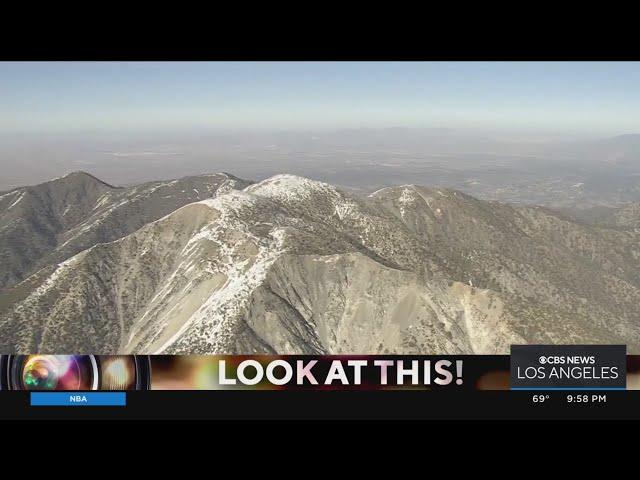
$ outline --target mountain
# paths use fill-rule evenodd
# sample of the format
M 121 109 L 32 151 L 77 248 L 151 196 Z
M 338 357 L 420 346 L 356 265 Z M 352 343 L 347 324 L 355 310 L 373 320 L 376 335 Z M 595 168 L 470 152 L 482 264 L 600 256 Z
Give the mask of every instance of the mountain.
M 3 267 L 0 271 L 0 290 L 14 285 L 41 268 L 58 263 L 98 243 L 109 242 L 129 234 L 146 224 L 170 213 L 183 205 L 215 195 L 218 189 L 243 188 L 251 183 L 226 174 L 194 176 L 166 182 L 151 182 L 127 188 L 118 188 L 107 184 L 87 173 L 75 172 L 60 178 L 34 186 L 20 188 L 0 193 L 0 263 Z
M 640 229 L 640 203 L 636 202 L 628 202 L 620 207 L 596 207 L 581 209 L 564 209 L 563 211 L 568 215 L 590 225 L 613 228 L 623 230 L 629 230 Z
M 593 226 L 540 207 L 517 207 L 476 199 L 457 191 L 408 185 L 385 188 L 365 197 L 350 194 L 330 185 L 291 175 L 277 175 L 261 182 L 186 205 L 114 241 L 97 243 L 77 254 L 40 271 L 0 295 L 0 352 L 183 353 L 283 353 L 507 353 L 512 343 L 626 343 L 630 352 L 640 352 L 640 242 L 636 230 Z
M 622 207 L 615 209 L 610 217 L 602 219 L 601 223 L 615 227 L 633 229 L 640 229 L 640 203 L 630 203 Z

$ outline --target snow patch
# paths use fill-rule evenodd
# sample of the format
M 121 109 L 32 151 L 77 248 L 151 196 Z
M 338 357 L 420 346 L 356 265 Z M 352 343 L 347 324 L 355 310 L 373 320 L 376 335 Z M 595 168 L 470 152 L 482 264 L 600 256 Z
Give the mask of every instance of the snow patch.
M 16 190 L 0 195 L 0 200 L 6 197 L 18 194 L 22 190 Z
M 334 197 L 340 196 L 339 192 L 332 186 L 325 183 L 294 175 L 288 174 L 280 174 L 269 178 L 246 188 L 245 191 L 256 195 L 283 200 L 298 200 L 308 198 L 313 192 L 321 192 Z
M 285 229 L 275 228 L 269 233 L 270 242 L 262 242 L 249 231 L 248 226 L 236 215 L 237 209 L 255 204 L 260 198 L 247 192 L 233 191 L 217 198 L 204 200 L 198 203 L 204 204 L 220 212 L 220 217 L 212 224 L 205 226 L 189 240 L 180 254 L 187 257 L 176 270 L 182 270 L 191 274 L 198 258 L 198 251 L 203 240 L 214 242 L 218 252 L 213 265 L 208 264 L 204 271 L 211 269 L 210 273 L 223 274 L 226 280 L 223 286 L 215 290 L 177 331 L 154 351 L 162 352 L 185 337 L 190 339 L 192 335 L 205 336 L 197 341 L 213 344 L 219 335 L 223 334 L 247 306 L 251 296 L 251 292 L 263 282 L 270 267 L 283 252 L 286 236 Z M 229 240 L 229 232 L 239 232 L 245 240 L 253 243 L 257 248 L 257 254 L 246 257 L 239 256 L 237 249 L 237 240 Z M 169 292 L 163 289 L 155 299 L 161 298 Z
M 104 194 L 97 200 L 96 204 L 93 209 L 94 210 L 95 210 L 107 203 L 110 197 L 110 194 Z
M 8 210 L 10 209 L 19 203 L 23 198 L 25 194 L 25 193 L 23 190 L 20 194 L 20 196 L 6 209 Z
M 78 258 L 83 253 L 81 253 L 58 264 L 56 269 L 49 277 L 44 280 L 42 284 L 35 289 L 25 300 L 24 304 L 21 304 L 16 308 L 16 311 L 22 310 L 25 304 L 29 304 L 33 300 L 47 293 L 55 284 L 60 276 L 67 272 L 72 265 L 77 262 Z

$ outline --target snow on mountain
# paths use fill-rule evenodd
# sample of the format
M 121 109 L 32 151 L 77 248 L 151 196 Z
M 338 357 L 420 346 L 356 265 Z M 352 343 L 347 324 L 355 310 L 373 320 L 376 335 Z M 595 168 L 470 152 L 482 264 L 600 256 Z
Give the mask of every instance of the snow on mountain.
M 354 196 L 327 184 L 291 175 L 278 175 L 239 190 L 218 188 L 218 195 L 179 206 L 115 240 L 95 243 L 66 261 L 41 269 L 0 299 L 0 352 L 182 353 L 506 353 L 512 343 L 626 343 L 631 351 L 640 351 L 640 327 L 637 323 L 640 301 L 640 245 L 637 232 L 579 224 L 548 210 L 481 201 L 456 191 L 408 185 L 386 188 L 366 197 Z M 104 214 L 143 199 L 150 188 L 138 188 L 107 202 L 102 191 L 93 201 L 99 212 L 70 229 L 65 239 L 81 237 L 85 228 L 95 232 Z M 150 197 L 175 186 L 155 184 Z M 184 191 L 206 191 L 204 184 Z
M 191 177 L 165 182 L 152 182 L 127 188 L 117 188 L 107 184 L 84 172 L 76 172 L 34 187 L 26 187 L 4 194 L 0 198 L 0 259 L 4 267 L 0 275 L 0 291 L 15 284 L 44 267 L 63 261 L 67 258 L 98 243 L 108 242 L 129 234 L 146 224 L 163 216 L 188 203 L 215 196 L 219 190 L 225 192 L 235 188 L 243 188 L 251 183 L 226 174 L 221 174 Z

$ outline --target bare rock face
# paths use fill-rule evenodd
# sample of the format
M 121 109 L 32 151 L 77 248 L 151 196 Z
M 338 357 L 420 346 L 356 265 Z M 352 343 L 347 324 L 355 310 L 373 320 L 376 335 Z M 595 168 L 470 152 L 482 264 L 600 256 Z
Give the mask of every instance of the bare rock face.
M 109 190 L 93 196 L 98 204 L 107 194 L 113 210 L 67 229 L 46 266 L 0 296 L 0 352 L 5 353 L 228 353 L 319 353 L 350 354 L 403 353 L 507 353 L 512 343 L 627 343 L 630 352 L 640 351 L 640 235 L 632 229 L 587 225 L 539 207 L 515 207 L 476 199 L 453 190 L 433 189 L 410 185 L 386 188 L 365 197 L 350 195 L 330 185 L 291 175 L 279 175 L 249 186 L 234 178 L 233 189 L 221 177 L 205 198 L 178 206 L 173 199 L 138 223 L 121 226 L 150 187 L 132 187 L 126 195 Z M 118 238 L 106 240 L 99 219 L 113 223 Z M 124 217 L 111 213 L 129 207 Z M 168 181 L 151 192 L 172 187 Z M 64 241 L 79 249 L 63 250 Z M 152 205 L 165 195 L 147 200 Z

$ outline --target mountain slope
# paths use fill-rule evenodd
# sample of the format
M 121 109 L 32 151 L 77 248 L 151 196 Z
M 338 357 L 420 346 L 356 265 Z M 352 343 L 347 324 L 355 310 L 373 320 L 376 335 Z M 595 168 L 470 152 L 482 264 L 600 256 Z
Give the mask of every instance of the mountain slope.
M 108 242 L 122 237 L 186 204 L 215 195 L 218 189 L 243 188 L 250 183 L 226 174 L 205 175 L 164 182 L 152 182 L 128 188 L 117 188 L 109 185 L 84 172 L 75 172 L 64 177 L 31 187 L 20 188 L 0 195 L 0 262 L 3 266 L 0 276 L 0 290 L 14 285 L 41 268 L 63 261 L 75 254 L 98 243 Z
M 323 183 L 289 175 L 279 175 L 253 185 L 190 204 L 115 241 L 94 246 L 26 280 L 4 295 L 6 307 L 0 312 L 0 352 L 195 353 L 506 353 L 511 343 L 627 343 L 631 352 L 640 351 L 640 277 L 640 243 L 636 232 L 583 225 L 545 209 L 484 202 L 452 190 L 432 189 L 410 185 L 383 189 L 367 197 L 357 197 Z

